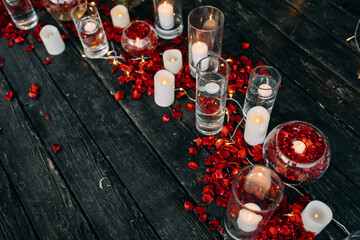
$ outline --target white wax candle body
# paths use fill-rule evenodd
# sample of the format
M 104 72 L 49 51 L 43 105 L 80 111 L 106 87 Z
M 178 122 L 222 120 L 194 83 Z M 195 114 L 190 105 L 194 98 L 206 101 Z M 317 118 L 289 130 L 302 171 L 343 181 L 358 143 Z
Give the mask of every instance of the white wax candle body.
M 271 173 L 270 169 L 264 167 L 254 166 L 253 171 L 252 169 L 246 177 L 246 181 L 255 185 L 258 187 L 259 187 L 259 189 L 255 194 L 255 196 L 257 192 L 261 193 L 265 193 L 268 192 L 271 186 Z
M 219 92 L 220 88 L 220 87 L 217 83 L 211 82 L 206 84 L 204 89 L 207 93 L 211 94 L 215 94 Z
M 263 217 L 260 215 L 254 212 L 253 212 L 249 210 L 257 211 L 261 211 L 260 207 L 257 205 L 253 203 L 247 203 L 243 206 L 247 207 L 240 210 L 239 213 L 237 221 L 238 226 L 242 231 L 247 232 L 251 232 L 257 229 L 258 226 Z
M 293 150 L 294 148 L 295 153 L 301 154 L 305 151 L 306 147 L 305 143 L 301 141 L 297 140 L 293 142 L 292 145 Z
M 91 21 L 87 21 L 84 27 L 85 33 L 89 34 L 94 33 L 98 26 L 97 25 L 97 24 Z
M 40 34 L 40 36 L 44 44 L 47 51 L 50 55 L 57 55 L 62 53 L 65 49 L 65 45 L 63 40 L 58 30 L 55 26 L 51 25 L 46 25 L 41 29 Z
M 182 55 L 181 51 L 180 51 L 176 49 L 169 49 L 164 52 L 163 57 L 164 68 L 174 74 L 178 74 L 178 73 L 181 69 L 183 65 Z
M 250 109 L 247 114 L 247 118 L 245 126 L 244 135 L 244 139 L 249 145 L 254 146 L 263 143 L 265 139 L 270 119 L 270 113 L 263 107 L 261 106 L 257 106 Z
M 271 96 L 273 92 L 271 86 L 268 84 L 261 84 L 258 89 L 258 91 L 257 89 L 259 95 L 262 97 L 267 97 Z
M 159 5 L 158 8 L 158 13 L 160 25 L 163 29 L 170 29 L 174 27 L 174 15 L 173 6 L 169 3 L 165 1 L 165 2 Z
M 175 95 L 174 91 L 175 83 L 175 76 L 170 72 L 166 70 L 160 70 L 155 74 L 154 79 L 154 97 L 155 103 L 159 106 L 163 107 L 167 107 L 171 105 L 174 101 L 174 97 Z
M 203 26 L 204 29 L 207 30 L 211 30 L 216 28 L 217 26 L 217 25 L 213 18 L 212 17 L 211 15 L 210 18 L 207 20 L 205 22 Z
M 305 230 L 313 232 L 317 234 L 319 234 L 330 222 L 332 220 L 333 214 L 330 208 L 324 203 L 320 201 L 316 200 L 309 202 L 308 204 L 302 212 L 301 214 L 303 223 Z
M 115 27 L 124 28 L 130 23 L 130 19 L 128 9 L 123 5 L 118 5 L 114 7 L 110 11 L 112 22 Z
M 199 41 L 193 44 L 191 48 L 192 52 L 192 56 L 194 67 L 196 67 L 197 63 L 203 58 L 207 57 L 208 55 L 208 47 L 206 43 Z

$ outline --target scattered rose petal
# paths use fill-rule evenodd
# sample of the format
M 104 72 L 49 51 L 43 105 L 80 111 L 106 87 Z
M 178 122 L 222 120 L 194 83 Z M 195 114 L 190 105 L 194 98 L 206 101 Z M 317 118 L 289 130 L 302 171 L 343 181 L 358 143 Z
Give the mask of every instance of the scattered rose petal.
M 30 44 L 27 44 L 26 49 L 24 50 L 29 51 L 30 51 L 34 49 L 34 46 Z
M 196 208 L 195 206 L 194 212 L 197 212 L 195 213 L 200 214 L 204 212 L 205 210 L 206 212 L 207 207 L 203 207 L 197 206 Z
M 196 148 L 192 147 L 189 148 L 189 153 L 193 155 L 197 155 L 198 152 Z
M 182 96 L 187 95 L 186 92 L 182 91 L 180 91 L 177 93 L 177 97 L 179 100 Z
M 172 115 L 174 118 L 179 119 L 181 118 L 182 114 L 181 112 L 173 112 Z
M 45 65 L 47 65 L 52 62 L 52 59 L 50 58 L 46 58 L 45 62 L 44 60 Z
M 0 62 L 3 62 L 4 61 L 4 57 L 0 57 Z
M 45 117 L 48 121 L 50 119 L 50 115 L 47 115 L 46 113 Z
M 247 42 L 242 42 L 241 44 L 243 49 L 245 49 L 249 48 L 250 44 Z
M 207 216 L 206 212 L 201 212 L 199 218 L 200 223 L 202 221 L 206 221 L 207 220 Z
M 185 110 L 189 110 L 194 111 L 195 109 L 195 105 L 191 103 L 188 103 L 187 105 L 186 103 Z
M 62 34 L 61 36 L 63 40 L 65 40 L 69 38 L 70 37 L 66 34 Z
M 164 114 L 163 118 L 163 122 L 169 122 L 170 121 L 170 117 L 166 114 Z
M 191 202 L 187 201 L 184 203 L 184 207 L 186 211 L 190 210 L 194 208 L 194 206 Z
M 198 170 L 198 164 L 196 162 L 192 161 L 188 163 L 188 167 L 196 171 Z
M 58 153 L 56 152 L 58 151 L 63 147 L 55 145 L 51 145 L 51 146 L 53 149 L 54 153 Z
M 14 93 L 14 92 L 10 90 L 10 91 L 7 92 L 5 96 L 6 99 L 10 101 L 12 100 Z
M 28 96 L 31 98 L 36 98 L 38 94 L 37 92 L 29 92 Z
M 117 93 L 115 95 L 115 100 L 117 101 L 124 98 L 124 91 L 117 91 Z
M 21 36 L 17 36 L 19 37 L 15 38 L 14 42 L 15 40 L 15 43 L 19 44 L 23 42 L 24 42 L 24 38 L 21 37 Z
M 33 92 L 37 92 L 39 88 L 39 86 L 38 85 L 34 83 L 34 85 L 33 83 L 30 87 L 30 91 Z
M 11 48 L 14 46 L 14 42 L 11 41 L 10 44 L 9 42 L 7 46 Z
M 219 224 L 219 221 L 214 219 L 215 220 L 212 220 L 209 224 L 209 228 L 213 231 L 214 231 L 218 228 Z

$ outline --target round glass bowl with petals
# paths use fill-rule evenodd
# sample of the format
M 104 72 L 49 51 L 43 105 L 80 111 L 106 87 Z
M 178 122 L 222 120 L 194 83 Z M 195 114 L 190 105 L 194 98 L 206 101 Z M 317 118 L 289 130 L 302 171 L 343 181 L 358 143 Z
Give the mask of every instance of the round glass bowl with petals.
M 150 57 L 153 53 L 157 45 L 158 39 L 157 35 L 153 27 L 144 21 L 137 20 L 128 24 L 126 28 L 123 30 L 121 42 L 123 49 L 131 56 L 137 58 L 143 58 Z
M 267 162 L 279 175 L 283 177 L 283 181 L 292 185 L 303 185 L 314 181 L 320 178 L 326 171 L 330 163 L 330 156 L 331 156 L 329 144 L 324 134 L 317 128 L 310 123 L 299 121 L 289 121 L 281 124 L 274 128 L 268 135 L 265 140 L 263 148 L 263 157 Z

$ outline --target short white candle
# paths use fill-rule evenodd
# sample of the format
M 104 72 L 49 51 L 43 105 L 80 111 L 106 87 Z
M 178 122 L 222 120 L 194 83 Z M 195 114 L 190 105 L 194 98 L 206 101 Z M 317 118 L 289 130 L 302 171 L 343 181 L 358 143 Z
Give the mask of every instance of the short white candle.
M 160 25 L 163 29 L 169 29 L 173 28 L 174 24 L 174 15 L 173 6 L 169 3 L 165 1 L 164 2 L 158 6 L 158 13 Z
M 183 65 L 182 54 L 180 50 L 176 49 L 169 49 L 164 52 L 163 57 L 164 68 L 174 74 L 178 74 L 178 73 L 181 69 Z
M 257 106 L 250 109 L 247 114 L 247 118 L 245 126 L 244 135 L 244 139 L 249 145 L 254 146 L 263 143 L 265 139 L 270 119 L 270 113 L 263 107 L 261 106 Z
M 309 202 L 308 204 L 302 212 L 301 214 L 303 223 L 305 230 L 313 232 L 317 234 L 319 234 L 330 222 L 332 220 L 333 214 L 330 208 L 324 203 L 320 201 L 316 200 Z
M 84 27 L 85 32 L 89 34 L 95 32 L 95 31 L 97 28 L 98 27 L 97 24 L 91 21 L 87 21 Z
M 123 5 L 118 5 L 114 7 L 110 11 L 112 22 L 115 27 L 124 28 L 130 23 L 130 19 L 128 9 Z
M 261 215 L 251 211 L 249 210 L 257 211 L 261 211 L 260 207 L 257 205 L 253 203 L 246 203 L 244 206 L 247 208 L 244 208 L 239 211 L 239 215 L 237 221 L 238 226 L 242 231 L 247 232 L 251 232 L 257 229 L 258 226 L 263 217 Z
M 155 74 L 154 79 L 154 97 L 155 103 L 159 106 L 163 107 L 167 107 L 171 105 L 174 101 L 174 96 L 175 76 L 170 72 L 166 70 L 160 70 Z
M 294 148 L 295 153 L 301 154 L 305 151 L 306 147 L 305 143 L 301 141 L 297 140 L 293 142 L 292 145 L 293 150 Z
M 208 55 L 208 47 L 206 43 L 199 41 L 193 44 L 191 48 L 192 52 L 192 57 L 194 66 L 196 67 L 197 63 L 203 58 L 207 57 Z
M 263 97 L 267 97 L 271 96 L 273 91 L 272 90 L 271 86 L 268 84 L 261 84 L 258 89 L 258 91 L 257 89 L 259 95 Z
M 215 94 L 219 92 L 220 88 L 220 87 L 217 83 L 211 82 L 206 84 L 204 89 L 207 93 L 211 94 Z
M 212 17 L 212 15 L 209 16 L 211 17 L 207 20 L 205 22 L 203 26 L 204 29 L 207 30 L 211 30 L 216 28 L 217 26 L 216 22 L 215 21 Z
M 57 55 L 62 53 L 65 49 L 65 45 L 63 40 L 58 30 L 55 26 L 51 25 L 46 25 L 41 29 L 40 34 L 40 36 L 44 44 L 47 51 L 50 55 Z

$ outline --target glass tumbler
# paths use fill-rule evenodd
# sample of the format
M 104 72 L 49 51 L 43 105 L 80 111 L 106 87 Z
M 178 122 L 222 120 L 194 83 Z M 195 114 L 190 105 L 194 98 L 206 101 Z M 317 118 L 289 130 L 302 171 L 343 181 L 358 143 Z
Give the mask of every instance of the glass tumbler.
M 218 9 L 214 7 L 210 6 L 202 6 L 192 10 L 188 17 L 188 34 L 189 64 L 192 76 L 195 77 L 196 67 L 197 63 L 203 58 L 209 56 L 215 56 L 219 57 L 221 56 L 224 21 L 224 14 Z
M 27 30 L 32 28 L 37 25 L 38 21 L 38 18 L 36 13 L 30 1 L 31 0 L 3 0 L 3 2 L 8 12 L 16 26 L 18 28 L 22 30 Z
M 228 80 L 230 69 L 228 64 L 225 60 L 218 57 L 212 56 L 201 59 L 197 65 L 196 72 L 196 127 L 199 132 L 205 135 L 212 135 L 221 131 L 223 124 L 226 105 L 226 101 L 228 84 Z
M 45 8 L 53 17 L 62 21 L 69 21 L 72 19 L 71 16 L 71 12 L 72 8 L 82 3 L 86 3 L 86 0 L 43 0 Z
M 344 239 L 345 240 L 360 240 L 360 231 L 355 231 L 357 232 L 354 232 L 349 236 Z
M 261 106 L 268 110 L 270 114 L 271 113 L 278 91 L 281 81 L 281 76 L 279 72 L 274 68 L 266 65 L 255 67 L 252 71 L 249 78 L 249 82 L 244 104 L 243 111 L 244 116 L 246 116 L 248 111 L 253 107 L 257 106 Z
M 71 14 L 73 20 L 75 25 L 81 42 L 84 50 L 84 54 L 89 58 L 95 58 L 104 56 L 108 52 L 109 48 L 108 42 L 106 37 L 97 7 L 90 4 L 84 3 L 73 8 Z
M 155 25 L 155 29 L 157 33 L 161 38 L 166 39 L 171 39 L 175 38 L 180 35 L 183 31 L 182 10 L 181 0 L 153 0 L 154 10 Z
M 278 205 L 281 201 L 283 196 L 283 185 L 278 175 L 271 169 L 261 165 L 251 165 L 242 169 L 235 178 L 233 182 L 232 190 L 227 209 L 225 221 L 225 227 L 230 236 L 236 239 L 251 239 L 260 233 L 273 214 Z

